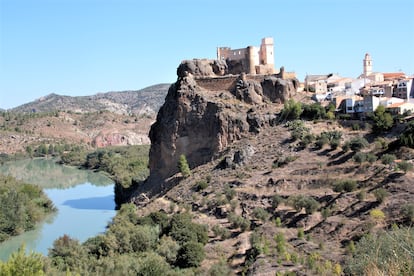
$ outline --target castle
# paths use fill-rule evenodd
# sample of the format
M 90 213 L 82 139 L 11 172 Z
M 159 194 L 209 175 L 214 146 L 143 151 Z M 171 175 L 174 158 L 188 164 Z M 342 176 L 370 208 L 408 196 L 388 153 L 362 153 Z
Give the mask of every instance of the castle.
M 263 38 L 260 47 L 254 46 L 249 46 L 245 48 L 236 49 L 232 49 L 229 47 L 217 47 L 217 60 L 224 60 L 228 63 L 234 62 L 235 63 L 240 63 L 244 69 L 245 73 L 252 74 L 275 74 L 274 63 L 274 42 L 272 37 L 266 37 L 268 38 Z

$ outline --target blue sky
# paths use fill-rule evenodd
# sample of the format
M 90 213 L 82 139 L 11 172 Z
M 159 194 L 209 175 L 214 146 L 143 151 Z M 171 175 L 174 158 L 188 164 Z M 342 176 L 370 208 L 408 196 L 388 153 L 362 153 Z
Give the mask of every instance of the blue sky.
M 348 77 L 357 77 L 362 71 L 362 59 L 367 51 L 373 58 L 374 71 L 384 72 L 403 71 L 410 75 L 414 73 L 414 0 L 332 0 L 250 1 L 188 0 L 38 0 L 0 0 L 0 108 L 11 108 L 51 93 L 66 95 L 90 95 L 100 92 L 128 90 L 136 90 L 155 84 L 176 81 L 176 69 L 181 60 L 196 58 L 215 58 L 217 45 L 241 48 L 250 45 L 260 45 L 261 37 L 272 36 L 275 41 L 275 64 L 277 68 L 283 65 L 287 71 L 295 71 L 301 81 L 308 74 L 338 73 Z

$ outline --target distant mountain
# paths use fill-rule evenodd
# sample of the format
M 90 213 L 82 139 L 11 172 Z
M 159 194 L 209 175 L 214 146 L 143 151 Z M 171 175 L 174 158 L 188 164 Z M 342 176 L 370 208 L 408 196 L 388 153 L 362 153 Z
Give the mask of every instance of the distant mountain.
M 70 96 L 65 96 L 54 94 L 50 94 L 34 101 L 11 109 L 11 111 L 18 112 L 39 112 L 68 111 L 84 113 L 89 112 L 94 112 L 102 110 L 107 110 L 115 113 L 122 114 L 155 115 L 163 103 L 170 84 L 159 84 L 135 91 L 127 91 L 100 93 L 90 96 L 78 96 L 74 97 Z

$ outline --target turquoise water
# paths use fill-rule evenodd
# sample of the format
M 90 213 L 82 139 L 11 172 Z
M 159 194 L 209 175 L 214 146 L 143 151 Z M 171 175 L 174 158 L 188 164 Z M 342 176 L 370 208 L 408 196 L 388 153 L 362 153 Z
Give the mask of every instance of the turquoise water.
M 52 160 L 36 159 L 38 160 L 27 160 L 7 163 L 3 166 L 1 166 L 0 173 L 5 174 L 10 174 L 29 183 L 48 187 L 43 190 L 54 203 L 58 210 L 57 212 L 47 218 L 44 222 L 39 224 L 34 230 L 30 231 L 6 241 L 0 244 L 0 259 L 6 260 L 12 252 L 16 250 L 24 243 L 28 251 L 34 251 L 47 255 L 48 249 L 52 247 L 54 240 L 66 234 L 82 242 L 100 233 L 104 232 L 108 223 L 115 214 L 114 189 L 112 181 L 100 174 L 93 173 L 59 165 Z M 43 183 L 41 175 L 46 178 Z

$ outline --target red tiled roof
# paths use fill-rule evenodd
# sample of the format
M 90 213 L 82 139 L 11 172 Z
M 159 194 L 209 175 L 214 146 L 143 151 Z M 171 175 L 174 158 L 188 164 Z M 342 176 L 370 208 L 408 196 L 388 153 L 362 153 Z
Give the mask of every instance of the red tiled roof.
M 392 72 L 388 73 L 383 73 L 384 79 L 390 79 L 401 78 L 405 78 L 405 73 L 403 72 Z

